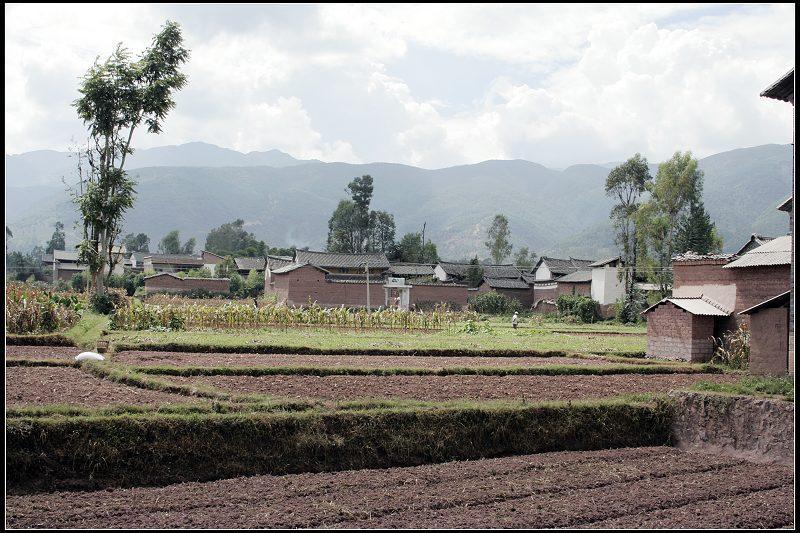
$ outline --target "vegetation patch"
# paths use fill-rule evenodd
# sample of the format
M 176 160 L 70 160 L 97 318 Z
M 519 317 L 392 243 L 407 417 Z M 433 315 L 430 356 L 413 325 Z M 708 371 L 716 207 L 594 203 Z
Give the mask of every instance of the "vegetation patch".
M 404 466 L 444 461 L 561 450 L 580 450 L 665 444 L 669 438 L 669 413 L 657 406 L 616 401 L 535 404 L 525 408 L 381 409 L 341 412 L 261 413 L 244 414 L 177 414 L 157 413 L 140 416 L 121 415 L 65 418 L 61 417 L 11 418 L 7 424 L 7 486 L 10 492 L 113 486 L 155 485 L 259 474 L 279 474 Z
M 40 334 L 20 334 L 6 333 L 6 345 L 52 346 L 56 346 L 75 347 L 74 341 L 63 334 L 58 333 Z
M 764 377 L 746 376 L 736 383 L 716 383 L 705 381 L 700 381 L 694 384 L 690 389 L 698 391 L 715 392 L 739 395 L 746 395 L 762 397 L 773 397 L 783 399 L 789 401 L 794 401 L 794 382 L 792 378 L 787 376 L 779 377 Z
M 5 363 L 7 367 L 21 366 L 30 367 L 80 367 L 80 363 L 72 360 L 64 359 L 35 359 L 13 358 L 6 358 Z

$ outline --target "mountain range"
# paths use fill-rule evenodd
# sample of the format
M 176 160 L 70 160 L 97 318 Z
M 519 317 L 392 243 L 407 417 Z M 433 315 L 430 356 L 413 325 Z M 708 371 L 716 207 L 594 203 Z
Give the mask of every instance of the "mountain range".
M 130 157 L 129 174 L 138 181 L 135 207 L 126 215 L 125 232 L 143 232 L 150 236 L 152 248 L 169 230 L 178 229 L 183 240 L 194 236 L 201 245 L 210 229 L 240 217 L 248 229 L 271 246 L 297 245 L 324 250 L 328 220 L 339 200 L 347 197 L 345 187 L 353 177 L 368 174 L 374 178 L 373 208 L 394 213 L 398 236 L 426 225 L 426 237 L 437 244 L 441 257 L 453 259 L 487 255 L 484 244 L 486 229 L 497 212 L 508 216 L 514 247 L 526 246 L 542 255 L 595 258 L 616 253 L 608 215 L 613 202 L 604 192 L 605 179 L 613 164 L 579 164 L 558 171 L 526 160 L 494 160 L 433 170 L 392 163 L 351 164 L 298 159 L 277 150 L 242 153 L 201 142 L 139 150 Z M 726 251 L 736 251 L 752 234 L 780 235 L 788 232 L 788 217 L 774 208 L 791 193 L 792 146 L 771 144 L 722 152 L 699 160 L 705 175 L 704 201 L 723 238 Z M 65 223 L 68 246 L 77 243 L 76 213 L 64 184 L 75 182 L 75 160 L 65 152 L 38 151 L 6 156 L 6 222 L 15 236 L 7 242 L 9 249 L 26 251 L 49 240 L 56 220 Z

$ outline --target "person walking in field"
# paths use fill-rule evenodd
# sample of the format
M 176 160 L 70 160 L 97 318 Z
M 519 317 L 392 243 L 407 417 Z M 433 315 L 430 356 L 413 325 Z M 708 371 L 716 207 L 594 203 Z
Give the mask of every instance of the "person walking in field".
M 513 329 L 517 329 L 518 323 L 518 314 L 519 313 L 515 312 L 512 318 L 512 325 Z

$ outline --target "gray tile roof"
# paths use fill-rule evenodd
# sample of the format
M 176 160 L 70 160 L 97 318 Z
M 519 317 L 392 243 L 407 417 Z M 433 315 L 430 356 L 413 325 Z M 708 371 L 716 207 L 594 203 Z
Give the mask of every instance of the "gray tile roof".
M 479 265 L 483 270 L 484 276 L 494 278 L 504 278 L 509 279 L 518 278 L 522 275 L 522 271 L 514 265 Z M 460 278 L 465 278 L 471 264 L 440 262 L 439 264 L 446 274 L 453 277 Z
M 701 297 L 695 298 L 666 298 L 642 312 L 642 314 L 647 313 L 655 309 L 660 305 L 664 303 L 669 302 L 685 310 L 694 315 L 705 316 L 729 316 L 731 312 L 718 303 L 708 298 Z
M 688 251 L 672 257 L 672 262 L 688 262 L 711 261 L 727 261 L 733 258 L 734 254 L 725 253 L 713 254 L 698 254 L 692 251 Z
M 391 274 L 401 277 L 406 276 L 410 277 L 417 276 L 434 276 L 434 265 L 428 264 L 400 263 L 392 263 L 390 269 Z
M 756 234 L 752 234 L 750 238 L 734 255 L 742 255 L 774 239 L 773 237 L 767 237 L 760 235 Z
M 307 263 L 324 268 L 364 268 L 364 263 L 369 262 L 370 268 L 390 268 L 389 261 L 384 253 L 363 253 L 359 254 L 337 253 L 322 252 L 318 251 L 296 250 L 295 262 L 300 263 Z
M 723 268 L 740 268 L 766 266 L 790 265 L 792 257 L 792 243 L 790 235 L 785 235 L 774 239 L 746 253 L 737 259 L 723 266 Z
M 579 259 L 574 258 L 564 259 L 547 257 L 542 256 L 537 263 L 537 269 L 540 264 L 544 263 L 552 274 L 555 276 L 562 276 L 588 267 L 596 261 L 593 260 Z
M 574 272 L 558 278 L 557 281 L 559 283 L 583 283 L 592 281 L 592 274 L 591 270 L 579 270 Z
M 261 257 L 238 257 L 234 259 L 236 266 L 237 270 L 248 270 L 246 271 L 255 270 L 265 270 L 265 258 Z
M 592 267 L 601 267 L 614 262 L 616 261 L 620 261 L 622 257 L 618 256 L 614 256 L 616 257 L 608 257 L 595 262 L 590 264 L 589 266 Z
M 155 264 L 164 264 L 183 265 L 200 266 L 204 265 L 202 258 L 197 256 L 170 254 L 149 254 L 144 256 L 143 261 L 149 259 Z
M 303 267 L 308 266 L 315 268 L 329 275 L 329 272 L 323 268 L 318 266 L 307 263 L 291 263 L 285 266 L 272 270 L 271 269 L 272 274 L 283 274 L 288 273 Z
M 761 96 L 793 103 L 794 99 L 794 68 L 793 68 L 772 84 L 759 95 Z
M 530 289 L 529 284 L 520 278 L 515 279 L 503 278 L 498 278 L 484 277 L 483 282 L 487 284 L 490 288 L 505 289 L 521 289 L 526 290 Z

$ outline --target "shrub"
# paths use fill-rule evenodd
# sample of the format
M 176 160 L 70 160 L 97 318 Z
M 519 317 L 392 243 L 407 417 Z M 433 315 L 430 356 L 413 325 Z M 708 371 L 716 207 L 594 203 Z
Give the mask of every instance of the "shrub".
M 556 304 L 559 313 L 559 317 L 563 320 L 572 320 L 584 323 L 592 323 L 596 321 L 598 317 L 598 302 L 584 295 L 567 295 L 565 294 L 558 297 Z
M 71 285 L 73 290 L 77 292 L 84 292 L 88 284 L 88 278 L 85 272 L 77 272 L 71 279 Z
M 737 330 L 726 332 L 722 338 L 713 338 L 715 349 L 711 362 L 721 364 L 729 367 L 733 369 L 745 369 L 749 366 L 750 344 L 750 332 L 743 323 Z
M 630 293 L 626 293 L 616 304 L 616 317 L 617 321 L 624 324 L 629 323 L 636 323 L 642 320 L 641 312 L 646 308 L 647 301 L 644 293 L 639 289 L 634 287 Z
M 495 291 L 490 291 L 469 298 L 469 303 L 472 309 L 479 313 L 500 315 L 505 314 L 510 314 L 521 311 L 521 305 L 519 301 L 515 299 L 499 293 Z

